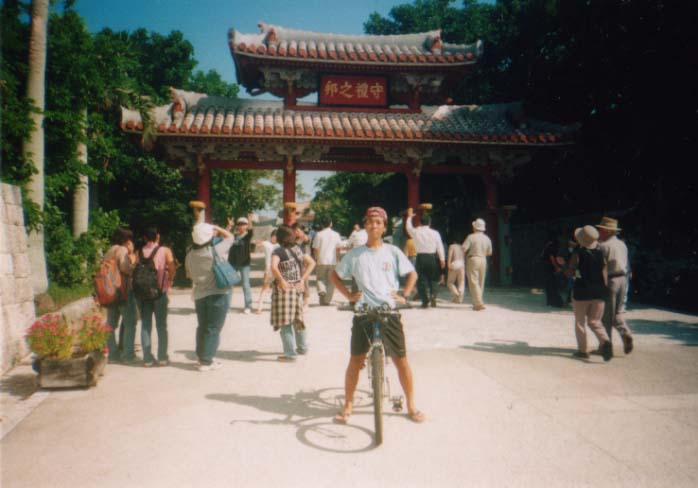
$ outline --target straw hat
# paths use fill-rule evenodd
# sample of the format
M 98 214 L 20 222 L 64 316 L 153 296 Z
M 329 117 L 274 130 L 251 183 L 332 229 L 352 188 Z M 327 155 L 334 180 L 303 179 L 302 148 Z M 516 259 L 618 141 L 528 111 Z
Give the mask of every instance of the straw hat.
M 192 232 L 192 238 L 193 242 L 197 245 L 201 245 L 205 244 L 213 239 L 214 229 L 212 225 L 207 223 L 199 223 L 194 226 Z
M 480 218 L 479 218 L 472 222 L 472 226 L 474 230 L 480 231 L 484 232 L 486 229 L 486 225 L 484 220 Z
M 621 230 L 618 226 L 618 220 L 609 217 L 603 216 L 601 222 L 601 223 L 596 225 L 596 227 L 602 229 L 610 231 L 617 232 Z
M 598 244 L 599 233 L 594 227 L 590 225 L 583 226 L 585 227 L 577 228 L 574 233 L 575 238 L 579 244 L 583 247 L 590 249 L 595 249 Z

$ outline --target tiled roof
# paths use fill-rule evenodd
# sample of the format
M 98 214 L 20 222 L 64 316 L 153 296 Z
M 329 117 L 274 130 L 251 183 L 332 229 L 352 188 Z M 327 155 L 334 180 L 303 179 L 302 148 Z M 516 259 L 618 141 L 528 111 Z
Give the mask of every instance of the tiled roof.
M 324 63 L 345 63 L 401 65 L 444 65 L 473 64 L 482 53 L 482 41 L 466 45 L 443 43 L 440 30 L 414 34 L 400 35 L 343 35 L 328 33 L 320 33 L 289 29 L 279 26 L 259 23 L 260 34 L 243 34 L 232 28 L 229 32 L 229 43 L 231 54 L 267 58 L 287 58 L 297 61 L 312 61 Z
M 521 108 L 519 104 L 513 104 L 422 107 L 422 113 L 361 112 L 322 111 L 313 109 L 293 110 L 284 109 L 282 102 L 244 99 L 231 99 L 172 89 L 173 103 L 153 109 L 153 120 L 159 136 L 197 136 L 243 138 L 277 138 L 367 141 L 408 141 L 413 142 L 446 141 L 458 143 L 523 144 L 542 144 L 569 143 L 572 131 L 570 127 L 533 120 L 521 120 Z M 143 126 L 139 112 L 122 108 L 122 130 L 140 133 Z

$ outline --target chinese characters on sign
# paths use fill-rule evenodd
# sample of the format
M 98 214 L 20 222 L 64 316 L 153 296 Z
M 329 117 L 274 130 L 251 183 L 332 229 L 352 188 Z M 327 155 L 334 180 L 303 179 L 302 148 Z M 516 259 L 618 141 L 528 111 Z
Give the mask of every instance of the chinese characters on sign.
M 319 103 L 325 105 L 377 106 L 383 107 L 387 105 L 387 83 L 385 78 L 377 77 L 364 77 L 324 75 L 321 77 L 320 88 Z

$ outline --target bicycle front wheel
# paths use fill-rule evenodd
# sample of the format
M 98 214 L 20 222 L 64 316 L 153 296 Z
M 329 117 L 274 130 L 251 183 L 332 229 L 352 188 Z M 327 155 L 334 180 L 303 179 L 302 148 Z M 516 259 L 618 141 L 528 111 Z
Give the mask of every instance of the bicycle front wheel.
M 372 384 L 373 396 L 374 414 L 375 436 L 375 441 L 376 445 L 381 445 L 383 438 L 383 423 L 382 412 L 383 396 L 384 374 L 384 356 L 382 347 L 376 347 L 372 349 L 370 361 L 372 372 Z

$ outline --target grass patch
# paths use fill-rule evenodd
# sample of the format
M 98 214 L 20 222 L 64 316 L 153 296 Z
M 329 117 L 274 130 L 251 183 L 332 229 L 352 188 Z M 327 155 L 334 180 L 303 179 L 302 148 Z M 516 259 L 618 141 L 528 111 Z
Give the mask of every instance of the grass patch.
M 37 315 L 42 315 L 46 313 L 54 312 L 60 309 L 70 303 L 83 298 L 91 296 L 93 292 L 93 287 L 89 284 L 76 285 L 69 287 L 65 287 L 55 284 L 50 284 L 47 293 L 50 295 L 54 302 L 54 307 L 39 307 L 37 311 Z

